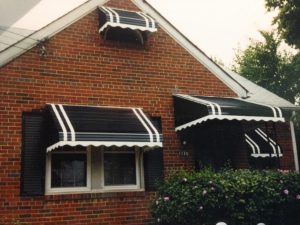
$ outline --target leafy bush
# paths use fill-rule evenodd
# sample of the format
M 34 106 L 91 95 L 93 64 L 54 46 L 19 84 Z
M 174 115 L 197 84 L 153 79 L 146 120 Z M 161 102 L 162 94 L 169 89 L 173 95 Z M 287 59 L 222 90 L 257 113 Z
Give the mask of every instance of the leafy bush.
M 253 225 L 262 222 L 268 225 L 300 225 L 300 175 L 295 173 L 282 171 L 258 171 L 225 169 L 216 173 L 210 169 L 205 169 L 198 172 L 191 172 L 183 171 L 172 174 L 160 186 L 156 196 L 151 206 L 151 211 L 153 216 L 159 224 L 168 225 L 214 225 L 218 222 L 223 221 L 230 225 Z

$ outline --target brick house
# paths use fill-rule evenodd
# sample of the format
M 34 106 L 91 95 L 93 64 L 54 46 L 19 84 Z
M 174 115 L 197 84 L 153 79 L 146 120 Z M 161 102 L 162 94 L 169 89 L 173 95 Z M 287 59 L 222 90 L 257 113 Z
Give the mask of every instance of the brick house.
M 173 169 L 190 168 L 200 169 L 206 166 L 219 168 L 228 163 L 235 168 L 275 168 L 299 170 L 296 144 L 293 124 L 290 119 L 296 106 L 232 72 L 220 67 L 213 62 L 150 5 L 146 0 L 90 0 L 45 27 L 22 38 L 15 43 L 7 46 L 0 51 L 0 94 L 1 98 L 0 119 L 0 224 L 12 224 L 21 222 L 32 224 L 150 224 L 149 204 L 154 193 L 156 181 Z M 15 33 L 8 30 L 10 36 Z

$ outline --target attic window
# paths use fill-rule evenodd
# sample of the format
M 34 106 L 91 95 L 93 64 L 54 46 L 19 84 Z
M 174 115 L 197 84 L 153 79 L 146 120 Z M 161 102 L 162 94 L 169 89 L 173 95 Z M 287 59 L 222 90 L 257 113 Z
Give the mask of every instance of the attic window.
M 142 12 L 138 12 L 128 11 L 106 7 L 100 7 L 100 15 L 99 13 L 100 26 L 99 33 L 102 34 L 104 39 L 107 40 L 120 41 L 140 44 L 144 44 L 148 37 L 150 33 L 158 31 L 154 19 Z
M 147 39 L 147 35 L 145 35 L 141 32 L 138 30 L 125 29 L 118 27 L 107 27 L 103 32 L 103 37 L 105 40 L 118 41 L 126 42 L 130 43 L 143 45 L 144 43 Z

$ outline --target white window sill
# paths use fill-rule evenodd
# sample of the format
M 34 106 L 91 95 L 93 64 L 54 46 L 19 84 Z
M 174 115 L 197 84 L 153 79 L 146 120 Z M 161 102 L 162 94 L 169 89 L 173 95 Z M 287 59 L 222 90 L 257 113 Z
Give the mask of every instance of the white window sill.
M 101 193 L 105 193 L 124 192 L 144 192 L 145 190 L 144 188 L 134 189 L 125 188 L 123 189 L 93 189 L 93 190 L 86 188 L 69 188 L 63 189 L 65 188 L 62 188 L 58 189 L 53 189 L 46 191 L 45 195 L 56 195 L 75 194 L 86 194 Z

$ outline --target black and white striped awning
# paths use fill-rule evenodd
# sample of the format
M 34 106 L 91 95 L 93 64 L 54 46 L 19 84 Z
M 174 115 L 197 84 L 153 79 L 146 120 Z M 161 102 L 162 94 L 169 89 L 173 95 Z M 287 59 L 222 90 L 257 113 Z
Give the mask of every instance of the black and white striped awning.
M 100 27 L 99 31 L 100 33 L 106 29 L 108 27 L 118 27 L 126 29 L 127 28 L 134 30 L 147 31 L 152 32 L 156 32 L 157 28 L 155 20 L 148 15 L 142 12 L 136 12 L 117 9 L 101 6 L 103 7 L 99 7 L 100 11 Z
M 255 158 L 262 157 L 262 158 L 269 157 L 282 157 L 282 154 L 280 146 L 271 138 L 261 129 L 257 128 L 249 132 L 245 133 L 245 140 L 248 146 L 251 151 L 251 156 Z
M 141 108 L 128 108 L 106 107 L 80 106 L 53 104 L 49 104 L 47 107 L 50 114 L 50 119 L 54 125 L 52 131 L 48 135 L 52 137 L 47 151 L 50 151 L 59 147 L 67 145 L 71 146 L 75 146 L 79 145 L 84 146 L 115 146 L 119 147 L 124 146 L 132 147 L 133 146 L 154 148 L 155 147 L 162 147 L 162 135 L 157 124 L 145 115 Z
M 176 132 L 187 128 L 204 122 L 210 120 L 218 119 L 219 120 L 234 120 L 257 121 L 262 121 L 285 122 L 285 118 L 283 116 L 282 110 L 278 107 L 252 102 L 243 99 L 231 98 L 212 97 L 198 96 L 182 95 L 178 94 L 179 95 L 174 95 L 174 106 L 175 120 Z

